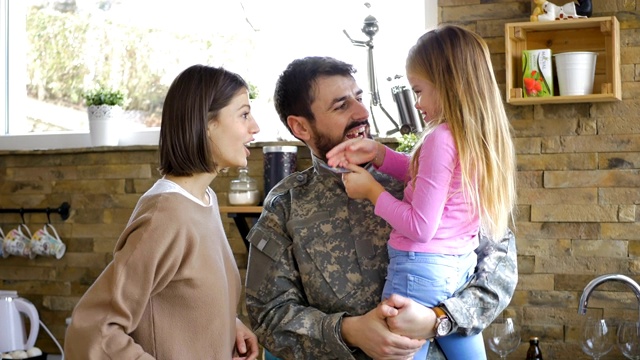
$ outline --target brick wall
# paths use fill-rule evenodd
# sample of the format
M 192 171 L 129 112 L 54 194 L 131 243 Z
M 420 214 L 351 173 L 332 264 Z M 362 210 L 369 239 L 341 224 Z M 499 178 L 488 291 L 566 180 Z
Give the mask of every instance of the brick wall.
M 529 336 L 539 336 L 542 351 L 546 359 L 589 359 L 580 348 L 580 326 L 585 318 L 577 313 L 580 296 L 585 285 L 596 276 L 608 273 L 622 273 L 640 281 L 640 98 L 640 0 L 621 0 L 617 1 L 593 1 L 593 17 L 615 15 L 620 22 L 622 95 L 621 102 L 522 106 L 505 105 L 514 128 L 518 159 L 518 211 L 516 230 L 519 258 L 519 281 L 514 298 L 506 312 L 518 318 L 523 326 L 523 343 L 509 358 L 525 359 Z M 505 75 L 505 52 L 504 23 L 527 21 L 533 8 L 532 1 L 439 0 L 439 22 L 454 23 L 475 30 L 486 40 L 490 48 L 496 76 L 504 91 Z M 616 319 L 638 319 L 638 302 L 627 286 L 609 283 L 602 286 L 590 297 L 588 315 Z M 616 347 L 604 359 L 621 359 L 622 355 Z M 552 1 L 559 6 L 566 1 Z M 489 358 L 498 359 L 491 352 Z

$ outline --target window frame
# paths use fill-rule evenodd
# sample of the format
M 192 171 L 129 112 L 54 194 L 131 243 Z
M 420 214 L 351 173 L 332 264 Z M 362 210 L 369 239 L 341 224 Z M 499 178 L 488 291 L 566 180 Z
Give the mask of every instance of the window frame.
M 16 6 L 10 6 L 10 0 L 0 0 L 0 41 L 5 49 L 0 57 L 0 83 L 5 85 L 0 88 L 0 122 L 2 126 L 0 133 L 0 150 L 20 150 L 86 148 L 92 147 L 89 132 L 51 132 L 17 135 L 11 134 L 16 126 L 20 126 L 18 122 L 11 122 L 10 119 L 24 117 L 24 106 L 18 104 L 22 100 L 17 96 L 10 96 L 24 90 L 25 79 L 16 81 L 16 77 L 26 77 L 26 64 L 20 62 L 19 55 L 25 53 L 25 45 L 10 39 L 9 35 L 13 29 L 26 28 L 26 8 L 20 4 Z M 129 131 L 120 140 L 118 146 L 147 145 L 157 145 L 159 137 L 159 127 L 146 129 Z M 425 24 L 425 29 L 434 28 L 437 24 L 437 2 L 433 0 L 424 0 Z M 386 103 L 387 108 L 394 105 Z M 9 22 L 9 11 L 12 15 Z M 17 68 L 24 68 L 17 72 Z M 12 104 L 11 108 L 7 104 Z

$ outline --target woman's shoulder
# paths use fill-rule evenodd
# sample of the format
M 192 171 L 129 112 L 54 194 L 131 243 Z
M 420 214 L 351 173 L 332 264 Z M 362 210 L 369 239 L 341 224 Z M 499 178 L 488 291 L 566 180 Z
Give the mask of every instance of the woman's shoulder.
M 201 212 L 200 210 L 204 208 L 209 208 L 196 203 L 192 200 L 177 192 L 162 192 L 143 195 L 139 200 L 133 215 L 135 219 L 137 213 L 140 216 L 152 216 L 154 224 L 171 223 L 181 222 Z

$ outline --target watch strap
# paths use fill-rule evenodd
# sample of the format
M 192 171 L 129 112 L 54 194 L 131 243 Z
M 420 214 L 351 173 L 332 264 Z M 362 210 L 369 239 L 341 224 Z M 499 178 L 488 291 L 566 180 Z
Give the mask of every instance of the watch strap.
M 448 317 L 447 313 L 440 307 L 438 306 L 432 308 L 435 314 L 437 319 L 441 319 L 445 317 Z

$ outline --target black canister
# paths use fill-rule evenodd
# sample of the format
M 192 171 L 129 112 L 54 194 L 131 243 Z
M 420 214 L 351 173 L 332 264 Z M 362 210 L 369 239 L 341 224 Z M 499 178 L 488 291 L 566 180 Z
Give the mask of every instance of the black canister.
M 296 170 L 297 152 L 297 146 L 263 146 L 264 160 L 264 191 L 265 197 L 276 184 Z
M 416 100 L 411 89 L 401 85 L 392 87 L 392 92 L 393 98 L 396 103 L 400 117 L 401 128 L 399 129 L 401 134 L 416 133 L 422 132 L 423 128 L 423 123 L 421 115 L 414 105 Z

